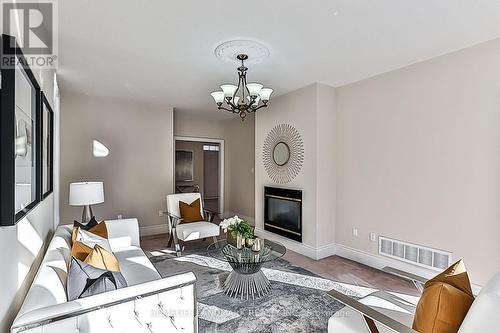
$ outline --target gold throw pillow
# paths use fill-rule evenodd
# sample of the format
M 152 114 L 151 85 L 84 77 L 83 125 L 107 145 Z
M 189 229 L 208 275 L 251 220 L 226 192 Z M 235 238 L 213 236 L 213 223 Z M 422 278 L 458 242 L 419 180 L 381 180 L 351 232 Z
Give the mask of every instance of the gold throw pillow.
M 75 258 L 80 260 L 94 267 L 110 271 L 116 272 L 120 272 L 119 264 L 114 254 L 110 252 L 101 246 L 97 244 L 92 248 L 78 241 L 75 241 L 72 247 L 71 255 Z
M 186 202 L 179 201 L 179 208 L 182 220 L 182 223 L 186 223 L 203 221 L 204 220 L 202 216 L 200 211 L 201 207 L 200 199 L 198 198 L 190 204 L 184 203 Z
M 469 278 L 464 264 L 461 259 L 443 272 L 425 283 L 424 290 L 417 306 L 413 323 L 413 328 L 420 333 L 457 333 L 460 326 L 474 300 Z

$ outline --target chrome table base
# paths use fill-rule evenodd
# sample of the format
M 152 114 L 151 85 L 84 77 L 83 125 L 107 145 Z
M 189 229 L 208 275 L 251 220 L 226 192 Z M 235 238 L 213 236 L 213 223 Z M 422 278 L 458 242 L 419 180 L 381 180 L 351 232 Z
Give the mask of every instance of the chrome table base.
M 229 275 L 225 281 L 223 286 L 225 294 L 229 296 L 234 298 L 249 299 L 249 298 L 254 299 L 259 298 L 266 294 L 270 291 L 270 283 L 269 281 L 261 270 L 260 270 L 255 273 L 249 274 L 241 274 L 236 271 L 232 271 Z

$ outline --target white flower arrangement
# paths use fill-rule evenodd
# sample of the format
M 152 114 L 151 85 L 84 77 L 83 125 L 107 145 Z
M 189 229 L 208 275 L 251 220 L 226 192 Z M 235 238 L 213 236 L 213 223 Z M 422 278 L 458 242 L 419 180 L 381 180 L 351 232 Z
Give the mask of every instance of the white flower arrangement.
M 234 217 L 224 219 L 220 224 L 220 226 L 223 230 L 226 234 L 228 230 L 231 231 L 232 227 L 244 221 L 245 220 L 240 219 L 237 215 L 233 216 Z

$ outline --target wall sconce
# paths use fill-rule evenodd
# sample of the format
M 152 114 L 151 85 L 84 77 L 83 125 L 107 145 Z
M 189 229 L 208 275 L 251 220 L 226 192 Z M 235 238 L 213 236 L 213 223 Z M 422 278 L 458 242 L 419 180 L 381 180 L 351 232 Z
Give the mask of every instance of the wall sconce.
M 93 140 L 93 156 L 96 157 L 107 157 L 109 154 L 109 150 L 105 145 L 100 142 L 96 140 Z

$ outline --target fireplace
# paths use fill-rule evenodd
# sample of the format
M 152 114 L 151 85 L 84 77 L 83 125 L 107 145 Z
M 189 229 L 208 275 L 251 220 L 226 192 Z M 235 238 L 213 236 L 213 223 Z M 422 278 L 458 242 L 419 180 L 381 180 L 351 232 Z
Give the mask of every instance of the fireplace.
M 274 233 L 297 241 L 302 242 L 302 191 L 271 187 L 265 187 L 264 190 L 265 201 L 264 210 L 264 229 Z

